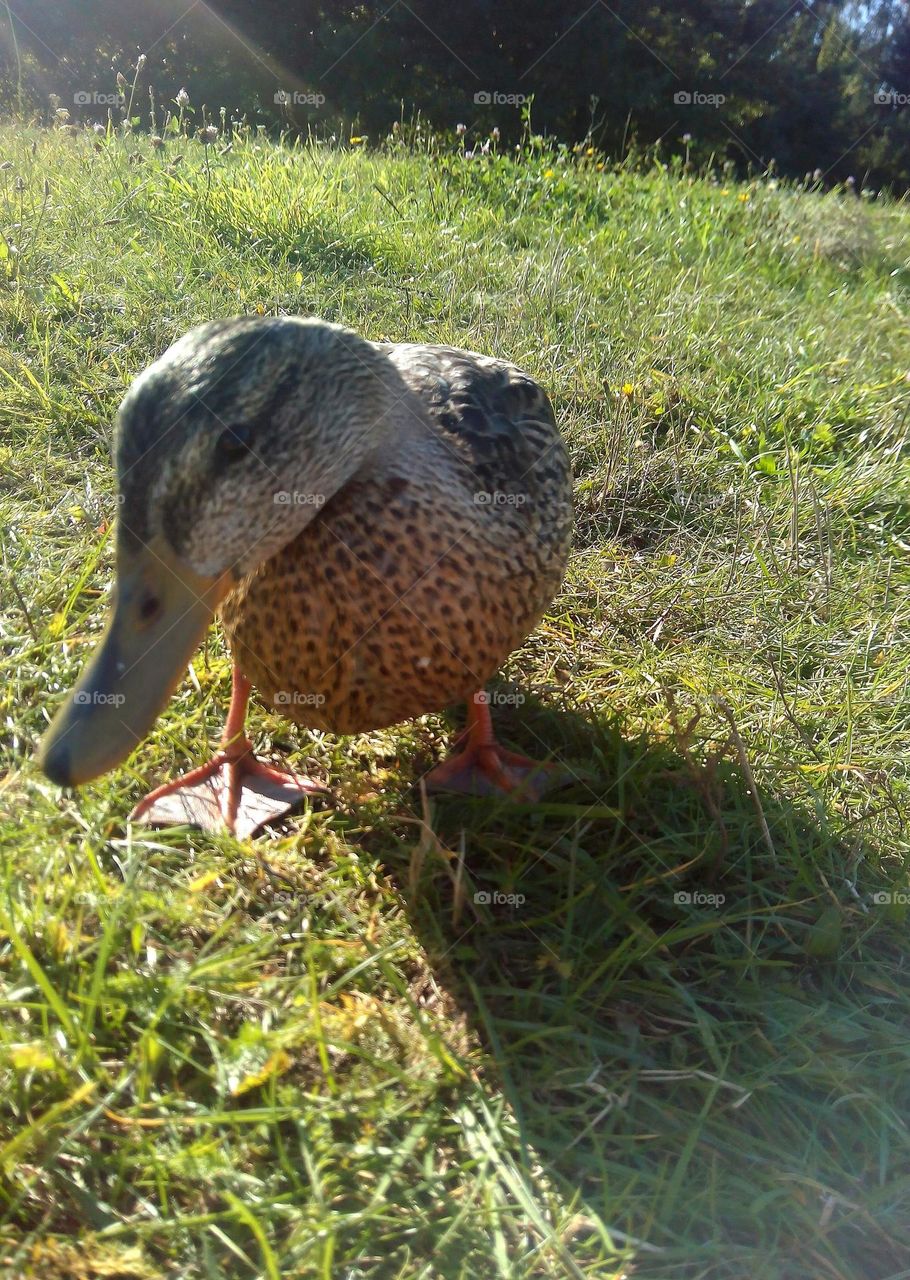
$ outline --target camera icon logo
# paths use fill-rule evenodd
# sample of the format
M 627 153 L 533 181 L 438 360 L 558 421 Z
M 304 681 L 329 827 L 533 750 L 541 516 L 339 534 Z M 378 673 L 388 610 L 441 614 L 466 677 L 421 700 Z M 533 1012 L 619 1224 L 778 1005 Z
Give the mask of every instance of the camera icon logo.
M 273 100 L 276 105 L 289 105 L 291 101 L 291 97 L 289 92 L 282 90 L 277 90 L 274 95 Z
M 674 104 L 679 105 L 690 105 L 692 101 L 692 93 L 689 91 L 678 91 L 674 93 L 673 98 Z
M 92 101 L 92 95 L 86 91 L 75 91 L 73 99 L 75 105 L 89 105 Z
M 474 894 L 474 903 L 480 905 L 490 905 L 491 901 L 491 894 L 487 891 L 479 891 Z
M 491 92 L 481 90 L 474 93 L 474 103 L 477 105 L 490 105 L 492 97 Z

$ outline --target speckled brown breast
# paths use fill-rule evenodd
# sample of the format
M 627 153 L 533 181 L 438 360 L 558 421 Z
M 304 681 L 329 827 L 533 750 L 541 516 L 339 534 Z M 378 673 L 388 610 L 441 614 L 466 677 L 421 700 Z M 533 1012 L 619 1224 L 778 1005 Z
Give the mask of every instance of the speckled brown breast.
M 571 472 L 544 393 L 512 366 L 444 348 L 407 348 L 399 366 L 427 407 L 425 437 L 396 457 L 378 459 L 349 482 L 296 538 L 241 583 L 222 605 L 222 618 L 234 657 L 266 705 L 309 727 L 347 733 L 378 728 L 462 701 L 479 689 L 534 626 L 559 586 L 571 537 Z

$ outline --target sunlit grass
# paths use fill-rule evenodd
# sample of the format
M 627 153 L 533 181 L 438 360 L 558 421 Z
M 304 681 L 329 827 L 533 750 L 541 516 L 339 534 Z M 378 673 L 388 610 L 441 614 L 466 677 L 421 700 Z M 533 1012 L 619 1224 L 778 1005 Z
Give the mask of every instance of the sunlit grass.
M 910 1001 L 904 979 L 905 907 L 874 896 L 907 890 L 908 620 L 908 216 L 905 207 L 649 167 L 599 172 L 564 155 L 493 159 L 296 148 L 240 138 L 231 149 L 4 129 L 0 141 L 0 381 L 2 387 L 3 781 L 0 1262 L 16 1275 L 431 1277 L 652 1276 L 889 1278 L 906 1275 Z M 32 748 L 98 635 L 111 576 L 109 422 L 129 379 L 192 323 L 223 314 L 278 311 L 318 313 L 376 338 L 449 342 L 514 358 L 550 388 L 577 466 L 577 545 L 561 597 L 503 676 L 526 700 L 496 713 L 506 741 L 569 762 L 577 781 L 533 809 L 445 799 L 426 809 L 414 783 L 443 749 L 455 716 L 344 740 L 302 733 L 260 708 L 251 719 L 258 743 L 327 777 L 332 798 L 255 842 L 125 829 L 124 816 L 151 782 L 201 759 L 220 729 L 229 687 L 227 656 L 215 632 L 149 739 L 116 774 L 64 797 L 30 763 Z

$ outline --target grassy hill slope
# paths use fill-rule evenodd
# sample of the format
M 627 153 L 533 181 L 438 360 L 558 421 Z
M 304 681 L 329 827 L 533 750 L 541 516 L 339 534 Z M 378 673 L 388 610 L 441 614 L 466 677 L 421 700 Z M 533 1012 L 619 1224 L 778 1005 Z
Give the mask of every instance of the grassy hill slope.
M 0 930 L 0 1268 L 40 1277 L 609 1277 L 897 1278 L 910 1258 L 910 996 L 906 976 L 908 681 L 910 218 L 906 207 L 760 180 L 748 185 L 648 164 L 615 171 L 590 158 L 531 150 L 517 158 L 293 148 L 239 137 L 231 148 L 0 130 L 0 510 L 3 555 Z M 299 732 L 260 707 L 250 717 L 257 745 L 329 779 L 332 797 L 254 842 L 126 828 L 125 815 L 152 781 L 204 759 L 226 711 L 230 667 L 217 630 L 130 764 L 65 797 L 37 774 L 30 752 L 101 630 L 112 569 L 110 419 L 131 377 L 196 321 L 255 311 L 321 314 L 376 338 L 441 341 L 513 358 L 549 386 L 577 472 L 577 543 L 561 596 L 504 673 L 494 715 L 509 745 L 566 761 L 575 781 L 537 807 L 421 797 L 418 783 L 458 725 L 458 713 L 347 740 Z

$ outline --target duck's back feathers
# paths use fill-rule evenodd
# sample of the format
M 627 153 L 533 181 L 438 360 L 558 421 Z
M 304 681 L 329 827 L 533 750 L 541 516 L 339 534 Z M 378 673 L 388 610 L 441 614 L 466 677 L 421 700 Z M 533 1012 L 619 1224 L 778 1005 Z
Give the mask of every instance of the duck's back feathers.
M 385 349 L 405 381 L 418 398 L 434 434 L 469 470 L 473 501 L 488 524 L 498 516 L 518 515 L 520 528 L 564 561 L 572 528 L 571 466 L 547 393 L 533 378 L 509 362 L 441 345 L 394 344 Z

